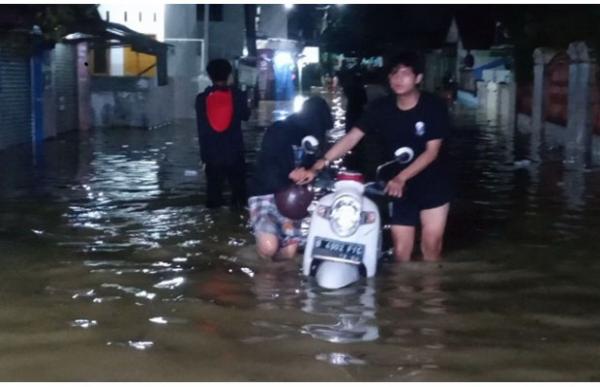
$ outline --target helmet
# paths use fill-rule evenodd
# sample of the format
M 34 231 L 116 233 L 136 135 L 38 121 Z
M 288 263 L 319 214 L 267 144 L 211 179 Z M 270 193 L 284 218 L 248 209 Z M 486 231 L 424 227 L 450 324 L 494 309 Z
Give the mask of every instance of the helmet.
M 275 193 L 275 203 L 277 208 L 281 215 L 294 220 L 299 220 L 308 216 L 308 208 L 314 197 L 314 193 L 310 190 L 308 186 L 304 185 L 291 184 L 287 187 Z

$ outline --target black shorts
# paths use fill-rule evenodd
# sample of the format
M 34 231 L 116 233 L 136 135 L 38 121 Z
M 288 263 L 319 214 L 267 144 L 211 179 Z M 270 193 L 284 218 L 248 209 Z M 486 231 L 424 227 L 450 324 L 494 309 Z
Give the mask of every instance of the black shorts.
M 420 222 L 420 211 L 440 207 L 450 202 L 453 196 L 450 186 L 445 185 L 437 186 L 435 190 L 431 187 L 416 189 L 416 187 L 411 187 L 407 189 L 403 197 L 392 202 L 390 224 L 394 225 L 417 226 Z

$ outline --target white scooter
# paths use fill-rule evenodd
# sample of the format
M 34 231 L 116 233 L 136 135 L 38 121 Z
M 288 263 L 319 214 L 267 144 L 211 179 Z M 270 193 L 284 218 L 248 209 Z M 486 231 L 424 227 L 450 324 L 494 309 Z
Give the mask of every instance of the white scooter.
M 377 182 L 364 184 L 362 174 L 348 171 L 339 171 L 332 192 L 322 197 L 313 207 L 303 260 L 303 275 L 314 276 L 318 285 L 328 289 L 338 289 L 349 285 L 359 280 L 361 276 L 372 277 L 376 274 L 378 260 L 382 255 L 382 239 L 380 214 L 377 205 L 365 194 L 383 195 L 382 188 Z M 375 181 L 379 181 L 381 170 L 394 164 L 408 164 L 414 159 L 414 153 L 411 148 L 403 147 L 396 150 L 395 159 L 378 166 Z

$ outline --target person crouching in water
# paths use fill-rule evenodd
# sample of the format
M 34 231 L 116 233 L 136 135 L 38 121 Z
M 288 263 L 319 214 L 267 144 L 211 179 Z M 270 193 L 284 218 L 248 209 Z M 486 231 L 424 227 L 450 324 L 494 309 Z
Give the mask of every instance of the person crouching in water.
M 249 120 L 250 114 L 245 93 L 230 85 L 230 76 L 232 72 L 232 65 L 226 59 L 216 59 L 209 62 L 206 69 L 213 84 L 197 96 L 195 103 L 201 159 L 204 164 L 206 179 L 206 208 L 215 208 L 223 205 L 223 183 L 226 178 L 232 191 L 231 204 L 233 208 L 242 208 L 247 201 L 243 135 L 242 137 L 241 121 Z
M 266 130 L 257 159 L 255 171 L 250 181 L 250 197 L 248 201 L 250 212 L 250 221 L 256 240 L 257 253 L 263 258 L 271 258 L 290 259 L 296 254 L 301 238 L 300 228 L 302 220 L 289 219 L 281 214 L 276 205 L 275 194 L 289 187 L 294 181 L 290 174 L 295 168 L 294 146 L 299 147 L 304 136 L 313 135 L 321 145 L 325 143 L 325 132 L 333 127 L 333 120 L 330 107 L 325 100 L 319 97 L 311 97 L 305 101 L 300 112 L 291 115 L 284 120 L 276 122 Z

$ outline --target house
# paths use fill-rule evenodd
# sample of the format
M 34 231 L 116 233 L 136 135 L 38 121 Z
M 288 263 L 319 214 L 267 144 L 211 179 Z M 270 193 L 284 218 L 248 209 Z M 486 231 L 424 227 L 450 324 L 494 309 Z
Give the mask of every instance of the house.
M 60 5 L 0 5 L 0 149 L 20 144 L 31 144 L 38 146 L 46 139 L 68 131 L 86 129 L 85 102 L 80 102 L 80 96 L 85 95 L 86 75 L 86 46 L 77 41 L 63 40 L 64 36 L 100 29 L 102 25 L 94 6 Z

